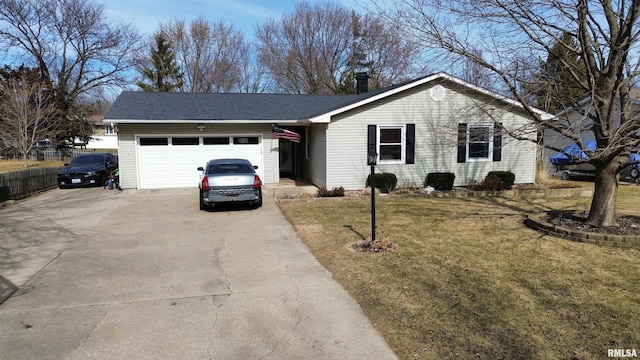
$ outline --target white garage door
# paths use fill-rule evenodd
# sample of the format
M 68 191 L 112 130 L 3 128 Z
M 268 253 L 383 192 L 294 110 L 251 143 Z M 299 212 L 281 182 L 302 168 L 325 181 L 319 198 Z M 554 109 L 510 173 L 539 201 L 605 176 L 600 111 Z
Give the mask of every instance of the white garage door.
M 263 179 L 262 158 L 262 143 L 260 135 L 236 135 L 232 136 L 177 136 L 173 137 L 153 136 L 139 136 L 137 142 L 138 183 L 140 188 L 146 189 L 157 188 L 188 187 L 197 187 L 200 173 L 197 168 L 205 165 L 207 160 L 219 158 L 242 158 L 247 159 L 254 165 L 258 166 L 258 173 Z

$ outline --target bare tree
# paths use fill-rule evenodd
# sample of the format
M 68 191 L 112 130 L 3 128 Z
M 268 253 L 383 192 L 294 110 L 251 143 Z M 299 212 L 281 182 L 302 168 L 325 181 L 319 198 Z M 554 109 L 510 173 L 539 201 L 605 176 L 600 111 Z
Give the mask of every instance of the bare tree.
M 595 189 L 587 222 L 599 226 L 616 226 L 615 209 L 619 172 L 629 164 L 628 155 L 639 143 L 637 134 L 640 129 L 638 118 L 638 108 L 630 94 L 639 78 L 640 0 L 539 0 L 517 1 L 487 0 L 436 1 L 416 0 L 394 0 L 392 8 L 384 7 L 377 0 L 373 0 L 378 12 L 398 28 L 409 34 L 433 56 L 434 61 L 465 58 L 491 71 L 502 82 L 494 86 L 506 91 L 522 105 L 541 129 L 547 129 L 579 144 L 589 156 L 589 162 L 595 166 Z M 576 85 L 583 89 L 591 100 L 578 109 L 585 119 L 578 124 L 566 118 L 546 118 L 529 105 L 530 96 L 522 91 L 539 70 L 539 58 L 557 50 L 560 45 L 565 51 L 578 55 L 582 69 L 576 68 L 576 63 L 560 60 Z M 583 132 L 593 132 L 597 145 L 596 151 L 589 151 L 583 141 Z M 483 57 L 478 56 L 475 50 L 482 50 Z
M 461 73 L 459 77 L 469 83 L 485 88 L 491 88 L 493 80 L 491 77 L 493 74 L 484 67 L 475 62 L 468 59 L 463 59 Z M 477 50 L 472 50 L 478 58 L 482 58 L 482 51 L 475 49 Z
M 53 93 L 53 99 L 58 110 L 58 115 L 65 120 L 68 126 L 63 136 L 74 139 L 74 121 L 78 120 L 77 113 L 77 100 L 85 94 L 101 88 L 126 86 L 130 84 L 129 73 L 133 65 L 129 57 L 136 51 L 140 37 L 131 25 L 117 24 L 104 16 L 103 6 L 87 0 L 0 0 L 0 48 L 6 52 L 6 61 L 16 60 L 38 68 Z
M 407 79 L 414 76 L 412 65 L 417 64 L 415 48 L 406 42 L 382 22 L 372 16 L 361 16 L 337 3 L 332 3 L 313 5 L 303 2 L 297 4 L 293 12 L 286 14 L 280 19 L 270 19 L 256 29 L 259 46 L 259 61 L 267 68 L 279 91 L 291 93 L 324 94 L 334 94 L 355 91 L 352 81 L 355 73 L 361 71 L 368 71 L 374 88 L 387 85 L 402 79 Z
M 44 84 L 31 82 L 25 77 L 19 79 L 11 79 L 3 81 L 0 85 L 0 141 L 5 149 L 13 149 L 19 152 L 24 162 L 24 166 L 28 168 L 28 155 L 35 146 L 50 133 L 56 131 L 56 124 L 54 119 L 55 109 L 50 100 L 50 93 Z
M 370 89 L 376 89 L 413 78 L 417 76 L 424 76 L 428 68 L 422 58 L 419 49 L 399 32 L 395 31 L 379 17 L 371 14 L 359 15 L 354 14 L 352 25 L 354 29 L 355 40 L 359 45 L 362 58 L 355 65 L 355 72 L 368 72 L 372 83 Z M 358 58 L 357 54 L 351 53 L 351 58 Z
M 239 65 L 240 77 L 239 92 L 244 93 L 260 93 L 270 91 L 273 87 L 273 82 L 268 76 L 268 72 L 266 68 L 260 65 L 255 55 L 256 54 L 255 49 L 256 47 L 253 43 L 241 49 L 241 60 Z
M 181 91 L 188 92 L 227 92 L 243 90 L 242 71 L 247 66 L 246 62 L 250 59 L 246 57 L 249 47 L 240 31 L 231 26 L 219 21 L 211 22 L 202 18 L 197 18 L 186 24 L 185 20 L 177 19 L 167 24 L 161 24 L 160 29 L 168 38 L 173 45 L 177 61 L 184 75 L 184 84 Z

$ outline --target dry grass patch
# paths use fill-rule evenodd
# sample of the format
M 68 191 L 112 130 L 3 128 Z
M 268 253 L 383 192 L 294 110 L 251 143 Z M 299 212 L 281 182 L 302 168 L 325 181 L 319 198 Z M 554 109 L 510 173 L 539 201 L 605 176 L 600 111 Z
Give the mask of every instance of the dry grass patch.
M 399 247 L 392 252 L 372 254 L 346 250 L 347 244 L 359 241 L 370 232 L 370 200 L 366 197 L 327 201 L 284 203 L 279 206 L 320 261 L 360 304 L 365 312 L 401 359 L 604 359 L 609 348 L 640 348 L 640 252 L 577 243 L 542 235 L 523 226 L 523 218 L 526 213 L 555 209 L 588 210 L 590 198 L 524 199 L 484 198 L 433 198 L 391 196 L 377 199 L 377 226 Z M 620 186 L 619 212 L 635 213 L 640 199 L 640 187 Z
M 10 172 L 15 171 L 23 170 L 25 169 L 23 160 L 10 160 L 2 159 L 0 162 L 0 173 Z M 65 163 L 62 161 L 42 161 L 28 160 L 28 168 L 49 167 L 62 167 Z

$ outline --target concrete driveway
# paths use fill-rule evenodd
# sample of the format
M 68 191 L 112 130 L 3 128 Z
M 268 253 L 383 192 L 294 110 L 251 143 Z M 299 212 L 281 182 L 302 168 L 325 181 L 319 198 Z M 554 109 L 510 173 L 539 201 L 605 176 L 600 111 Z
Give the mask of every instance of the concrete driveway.
M 110 191 L 98 188 L 50 191 L 0 211 L 0 274 L 20 288 L 15 294 L 0 306 L 0 359 L 395 359 L 394 355 L 355 302 L 317 261 L 296 234 L 267 193 L 263 208 L 206 212 L 198 210 L 197 189 Z

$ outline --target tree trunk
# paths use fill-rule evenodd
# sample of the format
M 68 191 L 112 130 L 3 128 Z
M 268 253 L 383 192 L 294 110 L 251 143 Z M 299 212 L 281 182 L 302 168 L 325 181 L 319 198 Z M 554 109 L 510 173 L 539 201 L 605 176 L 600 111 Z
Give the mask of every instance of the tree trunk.
M 618 187 L 618 172 L 616 171 L 617 165 L 616 161 L 612 161 L 608 164 L 596 165 L 595 176 L 595 187 L 587 223 L 596 226 L 602 227 L 617 226 L 615 209 Z
M 28 168 L 28 152 L 26 152 L 22 151 L 22 154 L 24 163 L 24 167 L 27 168 Z

